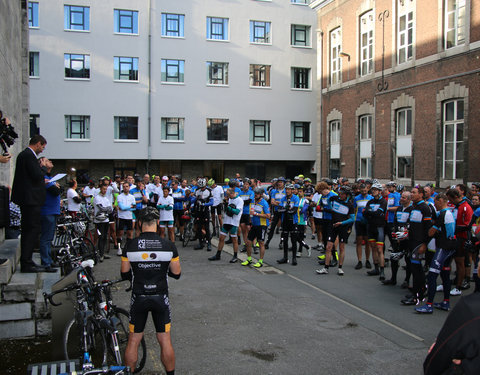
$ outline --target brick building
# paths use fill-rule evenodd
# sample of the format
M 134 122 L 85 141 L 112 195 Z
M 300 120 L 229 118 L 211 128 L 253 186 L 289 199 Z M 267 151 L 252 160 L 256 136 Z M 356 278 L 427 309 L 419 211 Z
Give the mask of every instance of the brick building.
M 480 151 L 480 2 L 468 0 L 318 0 L 309 5 L 318 13 L 318 66 L 321 83 L 319 136 L 322 147 L 317 160 L 322 176 L 370 177 L 385 180 L 393 179 L 407 185 L 431 181 L 442 187 L 461 182 L 480 181 L 480 172 L 476 164 Z

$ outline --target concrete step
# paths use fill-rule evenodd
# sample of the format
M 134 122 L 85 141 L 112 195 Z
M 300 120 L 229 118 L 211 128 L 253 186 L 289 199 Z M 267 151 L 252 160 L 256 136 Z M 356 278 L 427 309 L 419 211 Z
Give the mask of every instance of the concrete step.
M 20 241 L 17 239 L 13 239 L 11 240 L 5 240 L 3 244 L 0 247 L 0 258 L 9 260 L 1 265 L 0 266 L 0 284 L 7 284 L 10 280 L 11 276 L 15 273 L 16 267 L 20 259 Z
M 36 292 L 38 284 L 37 279 L 39 274 L 35 273 L 24 273 L 16 272 L 12 277 L 9 283 L 3 287 L 3 302 L 26 302 L 24 301 L 34 302 L 36 297 Z

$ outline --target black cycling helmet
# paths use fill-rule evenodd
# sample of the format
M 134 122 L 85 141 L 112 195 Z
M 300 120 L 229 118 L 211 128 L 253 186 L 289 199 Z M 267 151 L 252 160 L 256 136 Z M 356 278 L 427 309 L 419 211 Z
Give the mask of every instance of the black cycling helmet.
M 200 188 L 202 188 L 206 187 L 207 183 L 207 179 L 205 178 L 199 178 L 197 182 L 197 186 Z
M 372 179 L 367 179 L 364 181 L 367 185 L 368 184 L 372 185 L 374 182 L 373 183 Z
M 351 187 L 347 185 L 344 185 L 340 187 L 339 192 L 341 193 L 350 194 L 352 193 L 352 189 Z
M 398 192 L 402 192 L 405 188 L 403 184 L 398 184 L 396 188 Z
M 258 187 L 254 189 L 254 193 L 257 194 L 262 194 L 263 196 L 264 192 L 264 189 L 260 188 L 262 187 Z
M 294 185 L 290 183 L 286 185 L 285 188 L 286 189 L 294 189 Z
M 154 207 L 149 206 L 139 211 L 138 216 L 138 220 L 142 222 L 148 222 L 152 221 L 157 220 L 160 218 L 158 209 Z

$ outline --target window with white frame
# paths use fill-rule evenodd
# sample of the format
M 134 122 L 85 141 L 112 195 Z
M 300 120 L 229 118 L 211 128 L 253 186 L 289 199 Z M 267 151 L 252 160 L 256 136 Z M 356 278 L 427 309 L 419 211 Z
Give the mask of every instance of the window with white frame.
M 132 10 L 114 9 L 114 32 L 124 34 L 138 34 L 138 11 Z
M 340 121 L 338 120 L 334 120 L 330 122 L 330 144 L 339 144 L 340 142 L 340 134 L 341 136 L 340 129 Z
M 342 62 L 340 54 L 342 50 L 342 39 L 341 28 L 339 27 L 330 32 L 330 83 L 333 85 L 340 83 L 342 79 L 341 72 L 342 66 Z
M 372 138 L 372 115 L 365 115 L 360 117 L 360 140 L 368 140 Z
M 264 21 L 255 21 L 251 20 L 250 23 L 250 43 L 268 44 L 272 43 L 271 42 L 271 23 Z
M 448 101 L 443 103 L 443 178 L 450 180 L 463 178 L 464 174 L 463 164 L 464 158 L 464 101 L 460 99 Z
M 229 19 L 227 18 L 211 17 L 207 17 L 207 39 L 212 40 L 228 40 L 229 36 L 228 35 L 228 31 Z
M 313 0 L 291 0 L 292 5 L 293 4 L 298 4 L 307 5 Z
M 39 52 L 29 52 L 29 76 L 32 77 L 39 77 Z
M 361 158 L 360 161 L 360 177 L 365 178 L 371 177 L 372 175 L 372 167 L 371 158 Z
M 114 56 L 114 80 L 131 81 L 138 81 L 138 57 L 126 57 Z
M 161 82 L 180 83 L 184 83 L 184 61 L 180 60 L 162 59 L 161 62 Z
M 270 121 L 260 120 L 250 120 L 250 142 L 255 143 L 255 142 L 264 143 L 270 143 Z
M 90 8 L 88 7 L 82 6 L 64 5 L 64 29 L 74 31 L 90 31 Z
M 465 43 L 466 23 L 466 0 L 445 0 L 444 6 L 445 8 L 444 16 L 445 42 L 445 50 Z
M 65 139 L 90 139 L 90 116 L 76 115 L 65 115 Z
M 184 37 L 184 21 L 185 15 L 181 14 L 162 13 L 162 18 L 161 16 L 162 24 L 161 35 L 165 37 Z
M 31 28 L 35 28 L 39 27 L 39 3 L 37 2 L 29 1 L 28 4 L 28 19 L 29 27 Z
M 373 36 L 375 21 L 374 23 L 375 18 L 372 10 L 363 14 L 360 18 L 360 75 L 364 76 L 373 72 L 373 63 L 374 41 Z
M 161 118 L 161 141 L 184 141 L 184 124 L 185 118 Z
M 414 17 L 415 3 L 410 1 L 398 0 L 398 10 L 397 33 L 397 61 L 399 65 L 413 59 L 413 49 L 414 27 Z
M 302 122 L 294 121 L 296 122 L 291 122 L 291 142 L 294 143 L 310 143 L 310 122 Z
M 114 116 L 114 140 L 138 140 L 138 117 L 122 116 Z
M 250 87 L 270 87 L 270 74 L 271 66 L 269 65 L 250 64 L 250 73 L 249 71 L 250 79 Z
M 214 85 L 228 85 L 228 63 L 222 62 L 213 62 L 209 61 L 207 64 L 207 84 Z
M 397 178 L 403 178 L 408 179 L 406 178 L 411 178 L 411 170 L 412 158 L 410 157 L 404 156 L 400 156 L 398 157 L 397 158 Z
M 90 56 L 82 54 L 64 54 L 65 78 L 90 79 Z
M 209 118 L 207 120 L 207 141 L 222 141 L 224 142 L 228 141 L 228 127 L 229 119 Z
M 396 111 L 397 129 L 397 136 L 407 136 L 412 134 L 412 109 L 410 108 L 403 108 Z
M 311 46 L 311 40 L 310 33 L 311 27 L 307 25 L 302 25 L 292 24 L 291 27 L 291 45 L 294 46 Z
M 310 68 L 292 67 L 291 70 L 291 87 L 297 89 L 310 89 Z

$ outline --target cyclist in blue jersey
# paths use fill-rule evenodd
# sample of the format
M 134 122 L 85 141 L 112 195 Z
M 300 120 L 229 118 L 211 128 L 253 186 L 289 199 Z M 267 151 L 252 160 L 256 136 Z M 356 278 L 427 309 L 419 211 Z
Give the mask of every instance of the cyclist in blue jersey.
M 274 200 L 273 205 L 277 207 L 279 212 L 282 214 L 282 230 L 281 235 L 282 237 L 284 254 L 282 258 L 276 261 L 280 264 L 288 263 L 288 238 L 290 237 L 292 244 L 292 265 L 297 265 L 296 255 L 297 245 L 297 233 L 299 198 L 293 192 L 294 187 L 292 183 L 285 186 L 285 196 L 280 201 Z
M 333 182 L 329 179 L 325 179 L 324 182 L 329 186 L 321 191 L 320 206 L 322 207 L 323 215 L 321 220 L 322 238 L 324 244 L 324 248 L 326 249 L 328 240 L 331 236 L 333 228 L 332 215 L 330 211 L 329 200 L 332 196 L 333 197 L 338 195 L 332 190 Z M 338 262 L 338 255 L 334 246 L 332 249 L 332 260 L 330 263 L 330 267 L 335 267 Z M 322 266 L 324 263 L 325 255 L 320 255 L 319 258 L 320 260 L 319 262 Z
M 282 218 L 282 213 L 278 211 L 279 207 L 279 203 L 283 197 L 285 197 L 286 192 L 284 186 L 285 182 L 285 178 L 280 177 L 277 182 L 275 188 L 271 190 L 270 195 L 270 203 L 272 207 L 273 217 L 272 217 L 265 247 L 267 249 L 269 248 L 269 244 L 274 235 L 276 227 L 280 224 L 281 216 Z M 279 247 L 281 247 L 283 238 L 280 243 Z
M 367 269 L 371 268 L 371 264 L 369 260 L 371 251 L 368 239 L 367 222 L 363 215 L 363 211 L 368 201 L 374 197 L 368 194 L 367 186 L 362 183 L 359 186 L 359 193 L 354 199 L 355 221 L 356 244 L 357 264 L 355 267 L 357 270 L 362 268 L 362 245 L 365 244 L 365 266 Z
M 397 242 L 392 237 L 393 230 L 394 226 L 395 213 L 400 205 L 400 194 L 396 190 L 396 183 L 393 181 L 391 181 L 386 184 L 386 188 L 388 192 L 386 197 L 387 201 L 387 220 L 385 228 L 386 234 L 388 236 L 393 252 L 397 252 Z
M 185 223 L 181 218 L 184 213 L 183 205 L 185 198 L 185 193 L 183 189 L 179 187 L 179 184 L 177 180 L 173 180 L 171 184 L 171 195 L 174 200 L 173 212 L 175 227 L 176 225 L 181 241 L 183 238 L 184 227 Z
M 250 205 L 254 200 L 255 196 L 253 191 L 250 187 L 250 180 L 247 178 L 245 178 L 239 196 L 243 200 L 244 206 L 243 204 L 243 209 L 240 221 L 240 231 L 243 238 L 244 245 L 242 251 L 245 252 L 247 247 L 246 243 L 247 241 L 247 237 L 250 227 L 251 223 L 250 216 Z
M 306 228 L 309 218 L 308 214 L 310 207 L 310 203 L 307 197 L 304 196 L 304 186 L 300 185 L 295 189 L 300 200 L 299 202 L 298 217 L 298 222 L 297 226 L 298 230 L 298 237 L 297 235 L 298 246 L 297 257 L 301 257 L 302 253 L 302 248 L 305 247 L 308 253 L 308 256 L 311 256 L 311 249 L 309 245 L 305 241 L 306 236 L 305 233 Z
M 250 213 L 252 225 L 248 234 L 247 241 L 247 259 L 241 265 L 246 266 L 252 264 L 252 257 L 251 257 L 253 241 L 256 239 L 260 249 L 260 259 L 252 267 L 258 268 L 262 267 L 265 251 L 264 241 L 269 223 L 270 213 L 269 205 L 263 197 L 265 191 L 261 188 L 257 187 L 254 192 L 254 200 L 250 206 Z
M 343 276 L 344 272 L 342 268 L 345 256 L 345 245 L 351 232 L 352 227 L 355 221 L 353 202 L 351 196 L 351 187 L 344 185 L 339 188 L 339 195 L 331 196 L 329 199 L 327 212 L 331 214 L 332 228 L 327 243 L 325 265 L 324 267 L 315 271 L 319 274 L 328 274 L 328 270 L 330 266 L 331 254 L 336 239 L 339 238 L 339 250 L 340 254 L 338 262 L 338 275 Z

